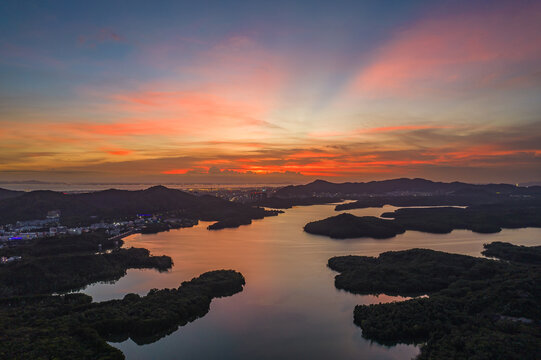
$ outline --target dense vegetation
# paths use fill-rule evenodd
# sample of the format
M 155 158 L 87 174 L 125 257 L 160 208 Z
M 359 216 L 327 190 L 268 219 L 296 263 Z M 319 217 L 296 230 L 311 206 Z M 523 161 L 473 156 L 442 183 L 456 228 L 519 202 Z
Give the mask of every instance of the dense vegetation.
M 20 295 L 42 294 L 81 288 L 88 284 L 100 281 L 117 280 L 126 274 L 126 270 L 130 268 L 153 268 L 164 271 L 171 268 L 172 264 L 171 258 L 167 256 L 150 256 L 149 250 L 138 248 L 112 250 L 110 253 L 90 254 L 86 253 L 66 254 L 28 258 L 23 258 L 22 260 L 0 266 L 0 297 Z
M 162 271 L 172 268 L 172 259 L 167 256 L 151 256 L 148 250 L 136 248 L 121 249 L 122 240 L 110 241 L 104 233 L 97 232 L 74 236 L 60 236 L 36 239 L 11 247 L 0 248 L 1 256 L 22 255 L 22 259 L 0 266 L 0 359 L 124 359 L 123 354 L 105 341 L 119 341 L 130 337 L 139 344 L 155 341 L 186 323 L 205 314 L 213 297 L 231 295 L 241 290 L 245 280 L 240 273 L 225 270 L 206 273 L 176 289 L 152 290 L 144 297 L 134 294 L 127 294 L 123 300 L 116 300 L 93 304 L 90 297 L 82 294 L 71 294 L 60 296 L 50 294 L 77 289 L 96 281 L 115 280 L 123 276 L 128 268 L 153 268 Z
M 10 247 L 3 247 L 0 251 L 0 256 L 10 256 L 17 255 L 22 256 L 21 260 L 6 264 L 0 265 L 0 297 L 22 295 L 43 294 L 80 288 L 90 283 L 101 281 L 115 280 L 125 275 L 127 269 L 134 268 L 153 268 L 162 271 L 172 268 L 172 259 L 167 256 L 151 256 L 148 250 L 139 248 L 120 249 L 121 240 L 112 241 L 103 233 L 96 232 L 79 235 L 67 235 L 36 239 L 25 243 Z
M 248 225 L 252 223 L 252 220 L 248 218 L 236 217 L 238 218 L 228 218 L 217 222 L 206 227 L 210 230 L 218 230 L 226 228 L 236 228 L 242 225 Z
M 63 235 L 39 238 L 22 242 L 18 241 L 11 246 L 7 245 L 0 249 L 0 256 L 6 256 L 21 255 L 25 258 L 32 257 L 39 257 L 65 254 L 84 253 L 94 253 L 98 251 L 101 245 L 101 250 L 107 250 L 116 248 L 123 244 L 123 240 L 109 240 L 109 237 L 103 232 L 93 232 L 91 233 L 84 233 L 80 235 Z
M 218 230 L 226 228 L 236 228 L 242 225 L 248 225 L 252 223 L 252 219 L 261 219 L 258 217 L 248 217 L 241 215 L 237 215 L 239 216 L 234 216 L 228 217 L 216 222 L 216 223 L 212 224 L 207 227 L 208 230 Z M 265 210 L 265 216 L 276 216 L 283 211 L 277 210 Z
M 93 304 L 89 296 L 81 294 L 70 294 L 62 296 L 41 296 L 0 299 L 0 359 L 124 359 L 123 353 L 107 344 L 106 341 L 122 341 L 130 337 L 138 344 L 151 343 L 174 331 L 180 326 L 207 313 L 212 298 L 231 295 L 242 290 L 245 280 L 241 274 L 231 270 L 220 270 L 206 273 L 183 284 L 177 289 L 151 290 L 146 296 L 142 297 L 136 294 L 128 294 L 121 300 L 114 300 Z
M 497 258 L 508 261 L 519 263 L 541 265 L 541 246 L 530 247 L 522 246 L 516 246 L 508 243 L 500 242 L 494 242 L 489 244 L 484 245 L 485 249 L 482 253 L 484 256 Z
M 445 195 L 423 196 L 368 196 L 362 197 L 356 201 L 337 205 L 335 208 L 336 211 L 340 211 L 360 208 L 381 207 L 388 205 L 399 207 L 418 206 L 465 206 L 477 204 L 494 203 L 503 199 L 505 197 L 500 195 L 490 196 L 482 191 L 474 195 Z
M 503 272 L 506 267 L 502 264 L 494 261 L 456 254 L 451 254 L 425 249 L 413 249 L 404 251 L 394 251 L 382 253 L 378 258 L 359 256 L 348 256 L 329 258 L 328 265 L 331 269 L 342 272 L 334 278 L 337 288 L 363 294 L 377 294 L 383 292 L 390 294 L 404 294 L 410 296 L 417 296 L 443 289 L 460 278 L 472 280 L 489 278 Z
M 471 206 L 467 208 L 454 208 L 450 207 L 432 208 L 407 208 L 399 209 L 391 213 L 384 213 L 381 217 L 393 218 L 399 224 L 408 230 L 415 230 L 434 233 L 448 233 L 455 229 L 466 229 L 481 233 L 492 233 L 499 232 L 503 228 L 541 227 L 541 203 L 537 201 L 523 201 L 515 203 L 503 203 L 499 204 Z
M 382 214 L 382 218 L 389 218 L 394 220 L 384 220 L 374 217 L 357 217 L 348 213 L 309 223 L 303 228 L 309 233 L 325 235 L 335 238 L 349 238 L 362 237 L 385 238 L 392 237 L 407 230 L 413 230 L 434 233 L 448 233 L 456 229 L 465 229 L 480 233 L 492 233 L 499 232 L 503 228 L 541 227 L 541 202 L 537 200 L 525 200 L 517 202 L 509 202 L 494 204 L 474 205 L 466 208 L 448 207 L 424 208 L 402 208 L 395 211 Z
M 322 220 L 308 223 L 304 227 L 304 231 L 309 233 L 328 236 L 339 239 L 361 237 L 369 237 L 381 239 L 393 237 L 405 231 L 403 227 L 394 223 L 393 221 L 385 220 L 374 217 L 359 217 L 346 213 Z
M 143 190 L 135 191 L 117 190 L 113 189 L 88 193 L 74 194 L 67 194 L 51 191 L 32 191 L 19 196 L 0 200 L 0 224 L 13 223 L 20 220 L 43 219 L 49 210 L 61 210 L 61 222 L 68 225 L 89 223 L 104 220 L 131 218 L 139 214 L 155 214 L 160 213 L 207 221 L 216 221 L 228 218 L 241 216 L 252 219 L 257 219 L 276 214 L 260 208 L 232 202 L 209 195 L 197 196 L 175 189 L 171 189 L 161 186 L 156 186 Z
M 155 234 L 161 232 L 168 231 L 172 229 L 177 229 L 181 228 L 192 227 L 198 224 L 198 220 L 187 219 L 184 219 L 177 221 L 154 223 L 147 224 L 139 231 L 143 234 Z
M 341 272 L 335 279 L 336 287 L 363 294 L 376 293 L 411 296 L 425 294 L 430 296 L 394 303 L 356 306 L 354 312 L 354 322 L 362 328 L 364 337 L 388 345 L 399 343 L 422 343 L 419 359 L 537 359 L 541 349 L 541 268 L 537 265 L 525 265 L 523 259 L 531 259 L 526 253 L 530 250 L 538 254 L 539 248 L 532 249 L 501 243 L 486 244 L 485 249 L 497 250 L 501 258 L 518 258 L 521 262 L 504 262 L 420 249 L 383 253 L 378 258 L 351 256 L 331 258 L 328 265 L 333 269 Z
M 21 195 L 25 193 L 21 191 L 16 191 L 0 188 L 0 200 L 2 199 L 13 198 Z

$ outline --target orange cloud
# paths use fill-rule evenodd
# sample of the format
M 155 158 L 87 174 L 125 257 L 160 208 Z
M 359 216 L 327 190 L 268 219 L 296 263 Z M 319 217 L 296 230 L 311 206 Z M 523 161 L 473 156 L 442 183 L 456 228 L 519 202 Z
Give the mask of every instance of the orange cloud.
M 173 169 L 160 172 L 163 174 L 184 174 L 189 173 L 187 172 L 194 170 L 189 168 L 187 169 Z
M 89 134 L 113 136 L 151 135 L 161 135 L 170 133 L 172 129 L 169 125 L 158 121 L 153 121 L 135 120 L 131 122 L 119 122 L 95 124 L 86 124 L 82 123 L 76 124 L 71 124 L 66 127 L 70 128 L 73 131 L 81 131 Z
M 533 3 L 526 5 L 522 4 L 496 8 L 487 12 L 473 12 L 423 20 L 396 34 L 394 38 L 379 49 L 371 63 L 361 69 L 353 84 L 355 92 L 368 96 L 396 95 L 407 96 L 425 95 L 439 91 L 453 89 L 455 86 L 473 88 L 490 86 L 499 81 L 505 81 L 518 70 L 530 68 L 541 60 L 541 43 L 538 38 L 541 31 L 541 5 Z
M 107 154 L 122 156 L 132 154 L 132 151 L 128 150 L 110 150 L 106 152 L 109 153 Z

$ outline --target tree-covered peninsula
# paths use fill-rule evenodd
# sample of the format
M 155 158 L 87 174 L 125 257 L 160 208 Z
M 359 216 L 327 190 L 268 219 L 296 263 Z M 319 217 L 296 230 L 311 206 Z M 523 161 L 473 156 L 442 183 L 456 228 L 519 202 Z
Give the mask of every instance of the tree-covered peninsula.
M 370 237 L 380 239 L 390 238 L 406 231 L 403 227 L 391 221 L 369 216 L 362 217 L 358 217 L 348 213 L 344 213 L 339 215 L 325 219 L 308 223 L 304 227 L 304 231 L 312 234 L 323 235 L 338 239 L 361 237 Z
M 328 267 L 341 273 L 335 277 L 336 288 L 362 294 L 373 294 L 382 293 L 406 296 L 429 295 L 395 303 L 356 306 L 354 310 L 354 322 L 362 328 L 364 337 L 387 345 L 402 343 L 422 344 L 419 359 L 537 359 L 541 351 L 541 268 L 538 261 L 539 247 L 527 248 L 504 243 L 494 243 L 484 246 L 491 256 L 508 260 L 499 261 L 421 249 L 382 253 L 379 257 L 349 256 L 329 258 Z
M 16 255 L 21 256 L 20 260 L 0 265 L 0 298 L 12 296 L 46 294 L 78 289 L 95 282 L 116 280 L 125 275 L 127 270 L 131 268 L 152 268 L 162 271 L 166 271 L 172 267 L 172 259 L 167 256 L 153 256 L 148 250 L 141 248 L 120 248 L 122 240 L 110 240 L 104 233 L 97 232 L 79 235 L 67 235 L 35 239 L 12 247 L 3 247 L 0 251 L 0 256 L 9 256 Z
M 151 290 L 145 297 L 129 293 L 121 300 L 93 303 L 91 297 L 83 294 L 52 295 L 79 289 L 94 282 L 118 280 L 131 268 L 153 268 L 159 271 L 168 271 L 173 265 L 170 256 L 153 256 L 146 248 L 120 248 L 123 240 L 109 238 L 103 231 L 78 235 L 66 235 L 42 238 L 21 242 L 17 246 L 0 248 L 0 255 L 6 257 L 16 254 L 21 257 L 16 261 L 0 264 L 0 359 L 124 359 L 123 354 L 105 341 L 121 341 L 130 338 L 139 344 L 153 342 L 174 331 L 180 326 L 205 314 L 208 310 L 212 298 L 231 295 L 242 290 L 245 281 L 241 274 L 231 270 L 211 271 L 183 284 L 177 289 Z
M 507 228 L 541 227 L 541 204 L 537 201 L 528 202 L 524 201 L 516 203 L 505 203 L 485 205 L 478 205 L 465 208 L 457 207 L 409 208 L 401 208 L 391 212 L 387 212 L 381 215 L 383 219 L 369 216 L 359 217 L 346 213 L 309 223 L 304 227 L 305 231 L 314 234 L 324 235 L 334 238 L 355 238 L 359 237 L 386 238 L 392 237 L 405 231 L 410 230 L 441 234 L 449 233 L 457 229 L 464 229 L 479 233 L 495 233 Z
M 219 270 L 205 273 L 190 281 L 184 282 L 176 289 L 151 290 L 145 297 L 129 293 L 121 300 L 112 300 L 93 304 L 91 297 L 83 294 L 78 294 L 14 297 L 0 299 L 0 359 L 124 359 L 122 352 L 106 343 L 122 341 L 130 338 L 138 344 L 152 343 L 175 331 L 178 327 L 206 314 L 213 298 L 233 295 L 242 290 L 245 280 L 240 273 L 230 270 Z

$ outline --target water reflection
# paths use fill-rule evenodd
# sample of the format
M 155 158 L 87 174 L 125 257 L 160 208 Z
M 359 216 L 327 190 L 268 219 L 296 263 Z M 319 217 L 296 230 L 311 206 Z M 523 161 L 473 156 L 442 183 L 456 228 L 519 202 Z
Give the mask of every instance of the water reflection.
M 336 240 L 304 233 L 302 229 L 307 222 L 336 215 L 333 204 L 293 208 L 278 216 L 256 221 L 251 225 L 217 231 L 205 230 L 209 223 L 201 222 L 197 227 L 177 230 L 153 235 L 133 235 L 126 239 L 127 246 L 147 247 L 155 254 L 167 254 L 173 258 L 174 266 L 171 272 L 161 273 L 151 270 L 130 270 L 127 275 L 114 284 L 95 284 L 84 290 L 98 301 L 122 297 L 129 292 L 144 294 L 151 288 L 177 287 L 181 282 L 213 269 L 234 269 L 244 274 L 247 284 L 244 291 L 231 297 L 214 300 L 207 315 L 153 344 L 138 346 L 130 340 L 114 345 L 123 351 L 128 359 L 254 359 L 292 359 L 307 358 L 320 359 L 334 357 L 342 359 L 410 359 L 418 353 L 417 347 L 404 345 L 389 348 L 369 342 L 361 337 L 361 330 L 352 323 L 354 305 L 393 301 L 401 298 L 385 296 L 359 296 L 335 289 L 334 284 L 335 273 L 326 267 L 327 258 L 338 255 L 354 254 L 375 256 L 382 252 L 420 247 L 479 256 L 484 242 L 505 241 L 527 245 L 541 245 L 541 229 L 505 230 L 497 234 L 479 234 L 460 230 L 444 235 L 428 234 L 410 231 L 391 239 L 384 240 L 362 239 Z M 376 208 L 347 210 L 356 215 L 379 216 L 382 212 L 395 211 L 395 206 Z

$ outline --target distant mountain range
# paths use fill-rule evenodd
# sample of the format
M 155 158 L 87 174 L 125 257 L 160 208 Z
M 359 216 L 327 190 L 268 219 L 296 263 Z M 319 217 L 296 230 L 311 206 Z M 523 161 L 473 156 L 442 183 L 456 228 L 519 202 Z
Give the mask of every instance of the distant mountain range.
M 63 222 L 75 223 L 88 221 L 92 217 L 93 221 L 101 219 L 116 219 L 136 216 L 138 214 L 152 214 L 164 212 L 201 220 L 216 221 L 233 219 L 245 222 L 249 219 L 256 219 L 275 214 L 258 207 L 232 202 L 209 195 L 197 196 L 182 191 L 161 186 L 154 186 L 147 189 L 134 191 L 113 189 L 93 192 L 68 194 L 54 191 L 37 191 L 25 192 L 0 189 L 0 224 L 12 223 L 20 220 L 43 219 L 49 210 L 60 210 Z M 420 179 L 401 178 L 391 180 L 354 183 L 336 183 L 320 180 L 304 185 L 288 186 L 279 189 L 274 196 L 279 199 L 296 199 L 302 202 L 303 198 L 317 197 L 362 199 L 368 195 L 385 195 L 389 196 L 440 195 L 465 198 L 491 196 L 495 194 L 511 196 L 516 195 L 534 195 L 541 196 L 541 186 L 523 187 L 507 184 L 492 184 L 480 185 L 457 182 L 446 183 Z M 316 201 L 304 201 L 303 204 L 320 203 Z M 449 199 L 442 202 L 447 204 Z
M 417 193 L 436 194 L 440 195 L 445 194 L 458 194 L 465 195 L 469 193 L 476 194 L 483 192 L 490 194 L 514 194 L 518 195 L 541 194 L 541 186 L 523 187 L 518 187 L 514 185 L 506 184 L 471 184 L 459 182 L 443 183 L 445 182 L 436 182 L 419 178 L 412 179 L 406 178 L 399 179 L 385 180 L 383 181 L 334 183 L 322 180 L 317 180 L 311 183 L 304 185 L 293 185 L 282 188 L 276 192 L 275 196 L 284 198 L 293 197 L 308 197 L 320 194 L 327 194 L 332 196 L 336 194 L 343 195 L 349 194 L 360 195 L 386 195 L 392 193 Z
M 203 220 L 214 221 L 235 218 L 257 219 L 269 215 L 264 209 L 232 202 L 208 195 L 196 196 L 179 190 L 167 188 L 163 186 L 155 186 L 145 190 L 133 191 L 111 189 L 109 190 L 77 194 L 66 194 L 61 192 L 47 191 L 16 192 L 2 189 L 0 201 L 0 224 L 13 223 L 19 220 L 44 219 L 48 211 L 60 209 L 62 220 L 74 223 L 81 221 L 86 221 L 93 216 L 97 219 L 115 219 L 135 216 L 139 214 L 152 214 L 162 212 L 174 212 L 178 215 Z

